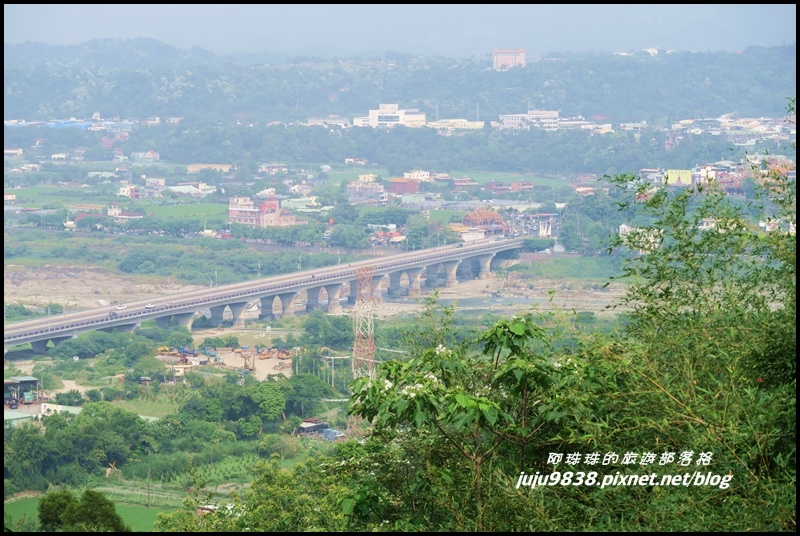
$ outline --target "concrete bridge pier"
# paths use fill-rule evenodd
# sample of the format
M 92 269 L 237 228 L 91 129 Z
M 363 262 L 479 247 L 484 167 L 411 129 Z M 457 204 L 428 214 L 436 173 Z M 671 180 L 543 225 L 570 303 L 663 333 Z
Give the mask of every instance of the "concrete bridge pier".
M 382 303 L 381 286 L 383 281 L 386 277 L 386 275 L 376 275 L 372 277 L 371 287 L 373 291 L 372 293 L 372 297 L 375 303 Z
M 337 283 L 335 284 L 329 284 L 324 287 L 326 290 L 328 298 L 328 303 L 326 311 L 329 314 L 342 314 L 342 308 L 340 304 L 340 293 L 343 287 L 342 283 Z
M 223 324 L 223 319 L 224 311 L 226 307 L 224 304 L 220 306 L 216 306 L 210 307 L 211 318 L 210 319 L 211 324 L 216 327 L 221 327 Z
M 407 269 L 406 272 L 409 279 L 408 296 L 412 297 L 416 296 L 420 296 L 422 294 L 421 287 L 421 280 L 422 268 L 415 268 L 411 269 Z
M 426 277 L 425 276 L 424 287 L 427 289 L 433 289 L 438 286 L 439 274 L 438 276 L 439 267 L 439 263 L 425 267 L 425 271 Z
M 73 334 L 73 335 L 64 336 L 60 337 L 55 337 L 48 340 L 43 340 L 35 341 L 31 342 L 32 349 L 34 353 L 39 354 L 46 354 L 47 350 L 47 345 L 49 341 L 52 341 L 54 346 L 58 346 L 65 341 L 75 339 L 77 335 Z
M 319 298 L 320 290 L 324 287 L 305 288 L 307 298 L 306 301 L 306 312 L 310 312 L 320 308 Z
M 358 284 L 356 278 L 348 282 L 349 287 L 348 296 L 348 305 L 352 305 L 356 304 L 358 297 L 358 290 L 357 288 Z
M 460 281 L 464 281 L 474 279 L 477 277 L 476 273 L 474 270 L 472 259 L 466 259 L 458 268 L 456 272 L 457 280 Z
M 181 313 L 173 315 L 176 320 L 178 324 L 186 328 L 191 331 L 192 325 L 194 320 L 197 316 L 197 312 L 188 312 L 186 313 Z
M 239 302 L 235 303 L 229 304 L 232 314 L 233 318 L 233 327 L 245 327 L 245 322 L 244 313 L 247 306 L 249 302 Z
M 281 301 L 282 306 L 282 310 L 281 317 L 294 316 L 294 303 L 297 296 L 299 292 L 289 292 L 278 295 Z
M 31 344 L 33 352 L 37 354 L 46 354 L 47 348 L 48 340 L 40 340 L 36 341 L 32 341 Z
M 461 264 L 461 260 L 454 261 L 443 262 L 446 272 L 446 277 L 445 286 L 450 287 L 457 286 L 458 282 L 457 275 L 457 270 L 460 264 Z
M 401 282 L 402 272 L 394 272 L 389 274 L 389 285 L 387 289 L 387 295 L 390 297 L 403 296 L 403 290 L 401 286 Z
M 271 296 L 260 298 L 260 307 L 259 320 L 265 319 L 272 320 L 274 319 L 273 308 L 275 295 Z
M 403 272 L 394 272 L 389 275 L 389 288 L 386 289 L 386 296 L 400 296 L 402 289 L 400 286 L 400 279 L 403 275 Z
M 189 312 L 185 313 L 182 313 L 154 318 L 157 326 L 164 329 L 168 329 L 172 324 L 173 316 L 179 325 L 191 330 L 192 324 L 194 320 L 199 314 L 195 312 Z
M 478 256 L 477 258 L 480 264 L 480 268 L 479 279 L 487 279 L 491 277 L 490 267 L 492 261 L 496 254 L 497 253 L 487 254 Z

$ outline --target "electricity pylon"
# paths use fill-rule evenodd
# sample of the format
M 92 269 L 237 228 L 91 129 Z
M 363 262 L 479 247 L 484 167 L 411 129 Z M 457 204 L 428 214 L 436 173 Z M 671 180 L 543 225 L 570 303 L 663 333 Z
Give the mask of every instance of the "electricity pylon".
M 355 269 L 357 280 L 356 302 L 352 310 L 354 341 L 352 365 L 353 379 L 366 376 L 373 378 L 375 373 L 375 358 L 376 346 L 374 336 L 374 304 L 372 283 L 374 271 L 374 265 Z

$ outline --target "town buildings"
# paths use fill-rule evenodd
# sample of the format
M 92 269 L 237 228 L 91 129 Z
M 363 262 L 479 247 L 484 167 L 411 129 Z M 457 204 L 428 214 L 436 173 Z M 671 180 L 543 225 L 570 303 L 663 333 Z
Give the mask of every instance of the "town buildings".
M 306 221 L 297 221 L 296 216 L 289 211 L 280 207 L 280 202 L 274 196 L 260 203 L 256 206 L 250 197 L 233 197 L 229 199 L 228 222 L 263 228 L 276 226 L 281 227 L 309 223 Z
M 375 128 L 381 127 L 388 128 L 398 125 L 414 128 L 422 127 L 426 125 L 426 118 L 425 114 L 417 109 L 400 109 L 398 104 L 380 104 L 378 110 L 370 110 L 368 116 L 364 117 L 355 117 L 353 121 L 354 126 L 366 127 L 367 126 Z

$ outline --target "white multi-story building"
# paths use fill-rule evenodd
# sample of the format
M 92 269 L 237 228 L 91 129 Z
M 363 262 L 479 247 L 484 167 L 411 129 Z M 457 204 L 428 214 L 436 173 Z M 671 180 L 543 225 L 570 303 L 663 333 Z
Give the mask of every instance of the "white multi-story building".
M 431 182 L 431 176 L 430 172 L 421 170 L 414 170 L 410 172 L 403 172 L 403 178 L 426 182 Z
M 353 125 L 363 127 L 367 126 L 375 128 L 380 127 L 391 127 L 397 125 L 402 125 L 407 127 L 416 128 L 422 127 L 426 125 L 426 118 L 425 114 L 417 109 L 399 109 L 399 104 L 380 104 L 378 110 L 370 110 L 368 117 L 356 117 L 353 121 Z
M 559 111 L 549 111 L 535 110 L 522 114 L 507 114 L 499 116 L 500 129 L 527 129 L 534 127 L 546 130 L 558 130 L 559 124 Z

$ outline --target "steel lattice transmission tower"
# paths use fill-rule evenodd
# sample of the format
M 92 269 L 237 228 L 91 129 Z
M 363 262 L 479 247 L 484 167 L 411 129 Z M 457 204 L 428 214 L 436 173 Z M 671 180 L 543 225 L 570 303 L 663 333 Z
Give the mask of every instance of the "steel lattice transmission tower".
M 354 341 L 352 364 L 353 378 L 368 376 L 372 378 L 375 373 L 375 358 L 376 346 L 374 336 L 374 311 L 375 303 L 373 297 L 373 289 L 372 285 L 374 270 L 374 266 L 366 266 L 354 270 L 357 280 L 356 302 L 352 310 Z

